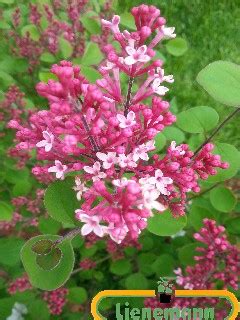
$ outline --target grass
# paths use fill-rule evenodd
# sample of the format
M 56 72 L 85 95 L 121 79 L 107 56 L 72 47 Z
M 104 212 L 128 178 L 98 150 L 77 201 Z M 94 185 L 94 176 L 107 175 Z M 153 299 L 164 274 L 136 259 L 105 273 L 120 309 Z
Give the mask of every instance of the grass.
M 227 60 L 235 63 L 240 64 L 240 56 L 239 52 L 240 44 L 240 11 L 239 0 L 151 0 L 138 1 L 120 0 L 119 6 L 124 10 L 142 3 L 155 5 L 161 9 L 162 15 L 166 17 L 168 26 L 175 26 L 177 35 L 186 39 L 189 45 L 189 49 L 182 57 L 173 57 L 163 51 L 167 58 L 165 66 L 166 72 L 174 74 L 175 82 L 171 88 L 171 98 L 175 96 L 177 100 L 178 109 L 183 110 L 191 107 L 205 105 L 215 108 L 219 112 L 221 119 L 225 118 L 233 109 L 215 102 L 197 83 L 195 79 L 199 71 L 208 64 L 217 60 Z M 240 142 L 238 138 L 239 117 L 231 121 L 217 137 L 223 142 L 228 142 L 240 147 Z

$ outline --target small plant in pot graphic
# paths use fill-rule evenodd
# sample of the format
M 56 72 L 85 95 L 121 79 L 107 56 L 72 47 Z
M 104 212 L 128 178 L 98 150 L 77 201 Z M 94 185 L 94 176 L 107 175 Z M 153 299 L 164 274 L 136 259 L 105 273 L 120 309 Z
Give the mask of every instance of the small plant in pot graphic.
M 173 291 L 172 286 L 173 288 L 173 284 L 169 283 L 166 279 L 162 278 L 159 278 L 161 279 L 157 282 L 158 286 L 158 290 L 157 290 L 159 295 L 159 299 L 161 303 L 170 303 L 172 298 Z

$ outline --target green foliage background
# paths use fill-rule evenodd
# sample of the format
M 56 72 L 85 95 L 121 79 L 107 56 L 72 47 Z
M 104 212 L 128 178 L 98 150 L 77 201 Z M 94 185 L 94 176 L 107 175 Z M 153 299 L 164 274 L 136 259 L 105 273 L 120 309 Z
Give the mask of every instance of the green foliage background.
M 77 262 L 87 257 L 105 262 L 93 270 L 83 271 L 70 278 L 66 284 L 70 291 L 68 299 L 71 303 L 65 308 L 63 316 L 50 316 L 45 302 L 40 299 L 41 290 L 35 290 L 10 297 L 6 291 L 6 279 L 0 275 L 0 320 L 5 320 L 16 301 L 26 304 L 30 312 L 26 319 L 35 320 L 36 311 L 42 311 L 40 320 L 57 319 L 82 319 L 83 311 L 72 312 L 74 304 L 83 304 L 98 291 L 111 288 L 148 289 L 156 287 L 156 279 L 160 276 L 174 277 L 173 269 L 182 266 L 193 265 L 196 245 L 192 235 L 201 228 L 203 217 L 212 218 L 225 225 L 230 239 L 234 243 L 239 245 L 240 226 L 239 181 L 240 154 L 235 148 L 224 143 L 240 147 L 239 132 L 239 118 L 235 117 L 216 137 L 217 149 L 224 157 L 224 161 L 228 160 L 232 163 L 230 171 L 222 172 L 218 177 L 202 183 L 203 190 L 213 187 L 216 182 L 220 184 L 210 192 L 198 197 L 192 196 L 192 202 L 188 208 L 188 220 L 184 217 L 174 224 L 173 219 L 169 212 L 150 220 L 149 229 L 144 231 L 140 239 L 143 248 L 140 253 L 134 247 L 126 248 L 122 259 L 115 261 L 106 260 L 106 253 L 104 241 L 100 241 L 90 248 L 86 249 L 83 239 L 77 238 L 72 241 Z M 182 113 L 180 122 L 159 135 L 156 142 L 158 151 L 164 150 L 165 144 L 174 139 L 179 143 L 187 141 L 194 150 L 213 129 L 219 120 L 223 120 L 233 109 L 218 103 L 205 92 L 196 81 L 197 74 L 208 64 L 217 60 L 225 60 L 240 64 L 240 28 L 240 5 L 238 0 L 151 0 L 140 1 L 136 0 L 113 0 L 113 11 L 120 15 L 125 14 L 134 6 L 142 3 L 155 5 L 161 9 L 162 15 L 166 17 L 168 26 L 175 26 L 177 35 L 186 40 L 188 48 L 184 54 L 177 56 L 170 54 L 165 43 L 158 47 L 158 52 L 165 61 L 166 74 L 173 74 L 175 79 L 168 96 L 171 101 L 172 112 L 177 115 L 181 112 L 197 106 L 205 106 L 206 113 L 209 118 L 207 133 L 201 128 L 194 128 L 195 132 L 186 127 L 187 120 Z M 28 65 L 26 59 L 17 59 L 8 54 L 10 39 L 3 37 L 5 25 L 0 20 L 0 34 L 2 38 L 0 44 L 0 100 L 9 85 L 14 82 L 25 92 L 29 109 L 35 105 L 45 107 L 47 103 L 44 99 L 39 98 L 33 89 L 36 83 L 49 78 L 49 66 L 57 61 L 43 57 L 36 73 L 30 80 L 26 70 Z M 3 220 L 12 216 L 13 208 L 10 203 L 12 197 L 33 194 L 40 185 L 31 177 L 30 166 L 18 172 L 14 167 L 14 160 L 5 157 L 5 152 L 12 142 L 13 134 L 9 129 L 0 144 L 0 162 L 2 171 L 0 175 L 0 213 Z M 72 217 L 75 207 L 75 196 L 72 189 L 72 179 L 57 182 L 49 187 L 44 201 L 50 217 L 41 216 L 37 234 L 55 234 L 74 226 Z M 19 237 L 16 229 L 16 236 L 0 238 L 0 271 L 9 273 L 7 282 L 22 275 L 24 271 L 20 258 L 20 250 L 26 241 Z M 79 63 L 86 74 L 94 79 L 97 75 L 92 62 L 99 63 L 102 59 L 101 53 L 93 43 L 89 43 L 83 56 L 75 58 L 74 63 Z M 7 11 L 14 7 L 14 0 L 0 0 L 0 17 L 8 17 Z M 63 42 L 62 49 L 57 58 L 62 59 L 71 55 L 71 48 Z M 33 272 L 32 280 L 38 282 L 40 277 L 35 275 L 36 269 L 35 261 L 29 260 L 29 264 L 25 268 Z M 186 227 L 186 233 L 183 237 L 169 238 L 184 227 Z M 99 25 L 89 25 L 88 35 L 99 31 Z M 21 254 L 28 260 L 30 241 Z M 17 1 L 23 10 L 29 2 L 35 3 L 41 1 Z M 58 194 L 67 188 L 62 203 L 58 203 Z M 27 238 L 36 235 L 35 228 L 29 228 Z M 71 216 L 66 216 L 69 212 L 68 201 L 72 201 Z M 102 310 L 109 309 L 107 303 L 101 303 Z M 31 213 L 24 210 L 23 216 L 29 217 Z M 66 268 L 63 262 L 58 266 L 60 270 Z M 97 0 L 89 1 L 96 7 Z M 210 106 L 217 111 L 218 115 L 213 110 L 208 112 Z M 59 280 L 62 284 L 65 280 L 59 275 Z M 71 249 L 66 248 L 71 256 Z M 52 2 L 45 0 L 41 2 Z

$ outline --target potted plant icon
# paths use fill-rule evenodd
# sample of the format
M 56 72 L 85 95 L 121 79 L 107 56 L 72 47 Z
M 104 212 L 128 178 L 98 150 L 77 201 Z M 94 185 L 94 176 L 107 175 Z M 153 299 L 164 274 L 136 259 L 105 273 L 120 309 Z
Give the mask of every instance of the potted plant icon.
M 161 279 L 157 282 L 158 286 L 158 289 L 159 299 L 161 303 L 169 303 L 171 302 L 173 290 L 172 291 L 173 284 L 169 283 L 166 279 L 162 278 L 159 278 Z

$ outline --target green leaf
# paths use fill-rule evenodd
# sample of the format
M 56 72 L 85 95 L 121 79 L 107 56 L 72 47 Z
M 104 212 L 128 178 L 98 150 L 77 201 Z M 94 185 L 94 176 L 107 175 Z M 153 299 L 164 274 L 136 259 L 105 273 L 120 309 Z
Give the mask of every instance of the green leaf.
M 41 267 L 44 270 L 52 270 L 58 266 L 61 261 L 62 257 L 62 251 L 58 248 L 54 248 L 47 254 L 42 255 L 38 255 L 36 258 L 36 262 L 40 268 Z
M 10 221 L 12 219 L 13 211 L 13 207 L 9 204 L 5 202 L 1 201 L 0 202 L 0 221 Z
M 197 81 L 213 98 L 219 102 L 229 106 L 233 106 L 236 107 L 240 105 L 240 66 L 231 62 L 225 61 L 216 61 L 206 66 L 203 70 L 201 70 L 197 77 Z
M 11 26 L 7 23 L 4 21 L 0 21 L 0 29 L 7 30 L 11 28 Z
M 240 232 L 240 217 L 235 217 L 237 218 L 233 218 L 226 221 L 225 224 L 226 227 L 228 232 L 235 235 L 239 236 Z
M 50 63 L 54 63 L 55 62 L 55 58 L 54 55 L 48 52 L 44 52 L 40 57 L 40 60 L 44 62 Z
M 127 289 L 134 290 L 148 289 L 148 281 L 146 277 L 143 274 L 139 273 L 134 273 L 126 278 L 125 285 Z
M 223 143 L 216 143 L 215 145 L 214 154 L 218 154 L 221 156 L 221 160 L 229 163 L 229 168 L 227 169 L 218 169 L 218 174 L 215 176 L 209 176 L 208 181 L 212 183 L 217 182 L 224 181 L 231 178 L 236 175 L 236 174 L 240 168 L 240 152 L 233 146 L 229 144 Z
M 75 191 L 73 189 L 73 179 L 69 177 L 62 181 L 57 181 L 52 183 L 47 189 L 45 193 L 44 202 L 47 211 L 52 218 L 59 222 L 73 224 L 75 221 L 75 210 L 80 206 L 77 200 Z
M 42 300 L 38 299 L 28 301 L 31 302 L 27 305 L 28 313 L 31 317 L 31 319 L 35 319 L 37 314 L 37 320 L 49 320 L 50 316 L 49 310 L 46 302 Z M 40 313 L 39 311 L 40 309 Z
M 164 135 L 168 141 L 176 141 L 177 144 L 181 144 L 185 139 L 185 134 L 179 129 L 175 127 L 168 127 L 164 129 Z
M 7 4 L 12 4 L 16 1 L 14 0 L 0 0 L 0 3 Z
M 23 196 L 27 195 L 31 190 L 32 189 L 32 185 L 29 181 L 25 180 L 21 180 L 23 181 L 18 181 L 13 188 L 13 195 L 14 197 Z
M 33 245 L 32 247 L 32 251 L 37 254 L 40 255 L 42 255 L 50 253 L 53 243 L 53 242 L 48 239 L 42 239 L 44 240 L 40 240 Z
M 55 220 L 51 218 L 40 217 L 39 219 L 39 223 L 38 227 L 40 232 L 43 234 L 57 234 L 61 228 L 61 223 L 60 223 Z
M 214 208 L 222 212 L 229 212 L 233 210 L 236 204 L 236 199 L 233 193 L 228 189 L 224 187 L 217 187 L 219 188 L 215 188 L 210 191 L 210 200 Z
M 145 275 L 148 276 L 152 275 L 154 272 L 152 268 L 152 265 L 156 259 L 156 255 L 150 252 L 145 252 L 147 253 L 142 253 L 138 254 L 137 259 L 139 271 Z
M 2 90 L 5 90 L 6 89 L 11 85 L 15 83 L 15 81 L 12 76 L 11 76 L 7 73 L 1 70 L 0 71 L 0 86 Z
M 186 40 L 182 38 L 176 38 L 167 42 L 166 47 L 167 51 L 171 54 L 178 57 L 178 56 L 182 56 L 188 49 L 188 44 Z
M 50 270 L 43 270 L 37 263 L 36 258 L 40 256 L 35 254 L 32 250 L 33 245 L 40 240 L 48 239 L 49 240 L 55 241 L 60 238 L 59 236 L 49 235 L 42 235 L 30 239 L 28 242 L 26 242 L 21 251 L 21 258 L 25 269 L 28 274 L 30 282 L 33 286 L 43 290 L 54 290 L 58 288 L 64 284 L 68 279 L 73 269 L 74 265 L 74 253 L 70 241 L 65 241 L 59 244 L 58 247 L 62 253 L 62 258 L 58 265 L 54 269 Z
M 185 216 L 177 218 L 174 218 L 169 210 L 166 211 L 162 213 L 155 213 L 154 216 L 148 219 L 148 229 L 150 232 L 159 236 L 169 236 L 174 235 L 184 228 L 187 222 L 187 217 Z
M 159 256 L 152 265 L 152 269 L 153 269 L 157 276 L 157 277 L 162 276 L 168 276 L 173 273 L 174 265 L 174 260 L 172 256 L 168 254 L 163 254 Z
M 71 45 L 68 41 L 61 37 L 59 39 L 59 45 L 62 55 L 64 59 L 67 59 L 71 57 L 73 53 L 73 49 Z
M 45 82 L 47 83 L 49 79 L 57 80 L 57 79 L 56 75 L 55 75 L 50 72 L 48 72 L 40 71 L 38 76 L 39 76 L 40 81 Z
M 22 239 L 14 238 L 1 238 L 0 241 L 0 264 L 7 266 L 12 267 L 20 263 L 20 252 L 22 245 L 23 247 L 24 242 Z
M 156 150 L 153 151 L 157 152 L 163 149 L 166 143 L 166 138 L 164 134 L 160 132 L 161 133 L 158 133 L 155 137 L 155 144 Z
M 133 30 L 136 29 L 135 22 L 133 16 L 128 12 L 124 12 L 126 13 L 121 14 L 121 22 L 119 23 L 125 27 L 129 28 Z
M 93 68 L 94 67 L 84 66 L 82 64 L 81 68 L 81 72 L 90 82 L 94 83 L 96 80 L 101 78 L 101 77 L 100 73 Z
M 81 63 L 82 64 L 85 66 L 94 65 L 98 65 L 103 59 L 103 55 L 100 50 L 97 44 L 95 43 L 89 42 L 85 50 L 84 54 L 82 58 Z
M 210 211 L 203 207 L 194 205 L 192 207 L 191 205 L 190 211 L 188 217 L 188 224 L 193 227 L 197 232 L 202 226 L 203 228 L 203 220 L 206 218 L 210 218 L 210 219 L 214 218 L 213 214 Z
M 181 263 L 185 266 L 193 266 L 195 263 L 194 256 L 200 255 L 199 254 L 196 250 L 197 247 L 200 247 L 200 244 L 198 243 L 190 243 L 178 249 L 178 257 Z
M 101 34 L 101 27 L 98 21 L 97 22 L 94 18 L 90 17 L 92 18 L 84 16 L 81 19 L 81 21 L 85 29 L 91 34 Z
M 21 29 L 21 33 L 23 37 L 24 36 L 28 33 L 30 34 L 30 38 L 35 41 L 38 41 L 40 38 L 40 34 L 37 28 L 34 24 L 28 24 L 30 25 L 26 25 Z
M 18 170 L 7 169 L 6 173 L 6 177 L 5 180 L 10 183 L 15 184 L 22 180 L 27 180 L 29 177 L 29 173 L 28 169 L 24 168 L 26 169 Z
M 84 287 L 73 287 L 69 289 L 69 293 L 67 297 L 70 302 L 78 304 L 82 304 L 86 302 L 88 297 L 87 292 Z
M 131 272 L 131 264 L 128 260 L 124 259 L 120 259 L 120 260 L 113 261 L 110 267 L 110 271 L 114 274 L 119 275 L 117 276 L 122 276 L 127 274 Z
M 177 121 L 177 126 L 183 130 L 190 133 L 201 133 L 206 132 L 214 128 L 217 124 L 219 120 L 219 116 L 217 112 L 212 108 L 205 106 L 200 106 L 192 108 L 191 108 L 178 114 Z

